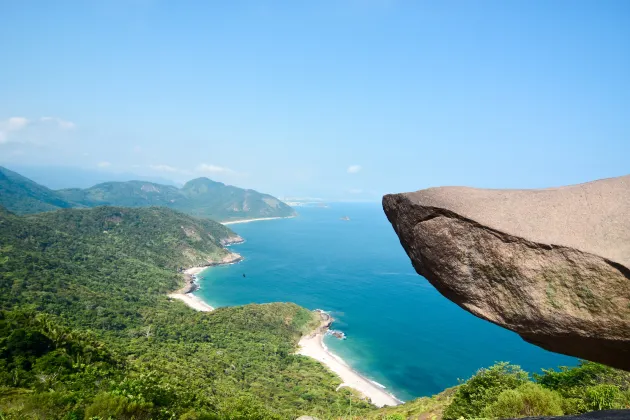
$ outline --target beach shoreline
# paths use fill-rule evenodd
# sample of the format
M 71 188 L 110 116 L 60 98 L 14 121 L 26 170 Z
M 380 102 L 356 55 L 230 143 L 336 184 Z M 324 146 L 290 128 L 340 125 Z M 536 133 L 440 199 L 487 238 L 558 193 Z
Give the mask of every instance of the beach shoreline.
M 193 295 L 193 291 L 197 289 L 196 280 L 198 275 L 210 266 L 205 267 L 192 267 L 184 271 L 186 278 L 186 285 L 181 289 L 168 295 L 168 297 L 181 301 L 191 308 L 198 311 L 205 312 L 210 312 L 215 309 L 197 296 Z
M 259 221 L 273 220 L 282 219 L 288 219 L 296 217 L 297 216 L 285 216 L 283 217 L 272 217 L 260 218 L 246 219 L 236 220 L 230 221 L 220 222 L 221 224 L 226 225 L 238 224 L 254 222 Z
M 197 281 L 197 277 L 200 273 L 213 266 L 232 264 L 242 261 L 243 257 L 239 254 L 231 252 L 220 261 L 207 264 L 209 265 L 192 267 L 184 270 L 185 279 L 185 285 L 180 289 L 169 294 L 168 297 L 172 299 L 180 300 L 192 309 L 203 312 L 210 312 L 214 310 L 214 308 L 199 297 L 193 294 L 199 287 Z M 236 243 L 240 243 L 244 241 L 239 237 L 241 242 L 233 242 Z
M 299 347 L 298 354 L 313 358 L 327 367 L 334 373 L 341 378 L 342 382 L 338 389 L 342 387 L 348 387 L 356 390 L 371 401 L 372 404 L 378 407 L 389 406 L 394 406 L 404 403 L 385 390 L 385 387 L 366 378 L 353 369 L 340 357 L 330 351 L 326 346 L 323 341 L 324 336 L 333 320 L 330 316 L 323 311 L 318 310 L 322 318 L 322 322 L 318 328 L 310 334 L 302 337 L 298 343 Z

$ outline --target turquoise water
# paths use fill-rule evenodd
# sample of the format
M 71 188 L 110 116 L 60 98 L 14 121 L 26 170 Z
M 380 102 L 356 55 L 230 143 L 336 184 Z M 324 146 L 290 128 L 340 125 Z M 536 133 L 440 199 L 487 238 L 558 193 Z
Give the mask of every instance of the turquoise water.
M 354 368 L 366 376 L 384 385 L 399 398 L 405 400 L 436 393 L 472 375 L 478 368 L 490 366 L 497 361 L 510 361 L 532 372 L 545 368 L 575 364 L 575 359 L 551 353 L 526 343 L 515 334 L 476 318 L 441 296 L 425 279 L 416 274 L 379 204 L 334 204 L 329 208 L 300 208 L 298 218 L 238 224 L 229 226 L 246 239 L 245 243 L 232 247 L 246 258 L 239 264 L 212 268 L 204 272 L 198 295 L 215 307 L 278 301 L 291 301 L 310 309 L 320 308 L 331 312 L 336 321 L 332 327 L 347 333 L 347 339 L 342 341 L 330 336 L 326 337 L 328 347 L 343 358 Z M 344 215 L 351 217 L 350 221 L 339 220 Z

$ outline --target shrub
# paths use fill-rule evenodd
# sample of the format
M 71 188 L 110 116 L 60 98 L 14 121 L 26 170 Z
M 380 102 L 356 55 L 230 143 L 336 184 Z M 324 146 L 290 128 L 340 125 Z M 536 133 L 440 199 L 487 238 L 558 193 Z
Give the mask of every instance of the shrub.
M 445 409 L 443 417 L 446 420 L 456 420 L 461 417 L 468 418 L 472 418 L 479 417 L 483 409 L 487 406 L 495 402 L 499 396 L 503 391 L 517 388 L 528 381 L 528 374 L 522 370 L 519 366 L 509 364 L 505 362 L 501 362 L 487 369 L 481 369 L 476 374 L 463 384 L 459 386 L 452 403 Z
M 563 415 L 562 404 L 562 398 L 557 392 L 546 389 L 539 385 L 534 383 L 528 382 L 513 390 L 504 390 L 498 397 L 496 401 L 485 408 L 482 412 L 483 417 L 495 418 L 499 418 L 535 416 L 552 416 Z
M 598 410 L 617 409 L 624 408 L 624 395 L 619 389 L 619 388 L 613 385 L 603 384 L 593 386 L 586 389 L 586 395 L 585 402 L 588 410 Z
M 630 381 L 630 373 L 592 362 L 582 360 L 576 368 L 560 367 L 558 371 L 552 369 L 543 370 L 544 374 L 534 374 L 536 381 L 544 387 L 558 392 L 563 398 L 563 411 L 567 414 L 577 414 L 595 410 L 614 408 L 627 408 L 630 403 L 629 393 Z
M 607 384 L 614 385 L 623 390 L 628 390 L 630 383 L 630 372 L 621 371 L 607 366 L 592 362 L 586 361 L 581 361 L 577 367 L 560 367 L 558 371 L 551 369 L 543 369 L 543 374 L 534 374 L 535 381 L 546 388 L 555 390 L 565 397 L 570 397 L 583 396 L 584 391 L 587 387 L 602 384 Z

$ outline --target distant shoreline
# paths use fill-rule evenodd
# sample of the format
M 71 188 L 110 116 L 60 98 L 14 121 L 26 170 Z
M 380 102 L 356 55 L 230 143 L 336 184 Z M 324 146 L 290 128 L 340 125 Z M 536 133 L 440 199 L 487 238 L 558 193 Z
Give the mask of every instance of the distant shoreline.
M 272 220 L 281 219 L 287 219 L 296 217 L 295 214 L 294 216 L 272 217 L 261 218 L 245 219 L 229 221 L 221 222 L 220 223 L 224 225 L 228 225 L 246 223 L 258 221 Z
M 344 382 L 337 388 L 348 387 L 356 390 L 366 397 L 369 398 L 372 404 L 378 407 L 389 406 L 394 406 L 404 403 L 383 389 L 386 387 L 366 378 L 352 368 L 340 357 L 329 350 L 323 342 L 323 338 L 333 320 L 329 315 L 322 311 L 318 310 L 322 317 L 322 322 L 318 328 L 310 334 L 302 337 L 298 343 L 299 347 L 298 354 L 313 358 L 327 367 L 340 378 Z

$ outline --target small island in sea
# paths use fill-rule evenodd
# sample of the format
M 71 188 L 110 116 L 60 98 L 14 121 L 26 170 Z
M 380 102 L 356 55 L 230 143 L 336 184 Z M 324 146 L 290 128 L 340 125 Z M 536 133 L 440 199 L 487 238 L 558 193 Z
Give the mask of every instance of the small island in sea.
M 340 218 L 340 220 L 344 221 L 348 221 L 352 220 L 348 217 L 350 216 L 344 216 Z

